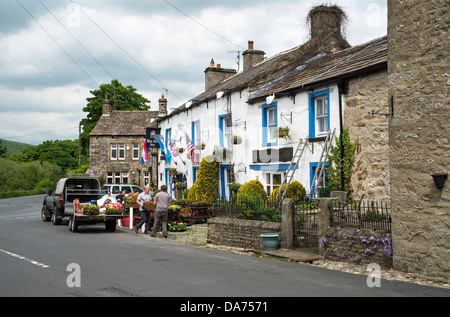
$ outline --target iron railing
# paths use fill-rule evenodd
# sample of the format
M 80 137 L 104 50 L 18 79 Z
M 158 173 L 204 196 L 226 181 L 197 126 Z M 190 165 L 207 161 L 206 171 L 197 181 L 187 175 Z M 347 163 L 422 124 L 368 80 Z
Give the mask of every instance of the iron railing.
M 361 201 L 358 204 L 354 203 L 345 204 L 340 201 L 333 201 L 333 206 L 330 219 L 331 223 L 331 226 L 352 227 L 366 228 L 369 229 L 391 231 L 391 215 L 390 208 L 387 202 Z
M 213 206 L 213 216 L 218 216 L 252 220 L 268 221 L 275 222 L 281 222 L 281 210 L 277 209 L 275 204 L 266 199 L 257 197 L 245 196 L 247 197 L 238 197 L 234 196 L 229 199 L 223 199 L 214 201 Z

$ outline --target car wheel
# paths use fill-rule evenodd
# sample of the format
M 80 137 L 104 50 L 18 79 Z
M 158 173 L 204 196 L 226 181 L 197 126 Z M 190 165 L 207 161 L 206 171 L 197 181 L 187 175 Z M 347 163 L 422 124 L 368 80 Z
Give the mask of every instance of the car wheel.
M 58 212 L 58 208 L 57 210 L 56 206 L 52 214 L 52 218 L 51 219 L 54 225 L 59 225 L 63 222 L 62 221 L 61 219 L 57 219 L 57 216 L 56 216 Z
M 49 213 L 46 205 L 44 204 L 41 210 L 41 217 L 42 221 L 47 222 L 49 222 L 51 220 L 51 216 L 48 216 Z

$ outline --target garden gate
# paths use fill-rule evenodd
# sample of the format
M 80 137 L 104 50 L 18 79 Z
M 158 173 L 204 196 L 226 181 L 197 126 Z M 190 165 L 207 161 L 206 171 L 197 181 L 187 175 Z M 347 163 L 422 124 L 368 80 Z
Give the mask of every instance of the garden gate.
M 293 214 L 294 216 L 294 247 L 298 249 L 302 249 L 307 252 L 318 254 L 319 252 L 318 228 L 317 217 L 318 211 L 318 207 L 317 203 L 313 202 L 305 203 L 294 204 L 293 208 L 294 208 Z

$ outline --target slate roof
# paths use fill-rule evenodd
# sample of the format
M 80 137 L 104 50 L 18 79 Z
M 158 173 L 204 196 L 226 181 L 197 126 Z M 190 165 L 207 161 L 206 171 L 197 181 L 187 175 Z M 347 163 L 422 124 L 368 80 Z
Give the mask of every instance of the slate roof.
M 240 72 L 228 79 L 218 84 L 192 99 L 192 107 L 216 98 L 216 93 L 220 91 L 230 92 L 239 91 L 248 87 L 250 94 L 249 103 L 272 94 L 304 89 L 313 85 L 332 80 L 344 79 L 377 69 L 387 69 L 387 35 L 364 44 L 358 46 L 346 48 L 325 53 L 315 47 L 315 43 L 311 41 L 287 51 L 278 54 L 245 71 Z M 160 117 L 155 121 L 160 122 L 171 116 L 186 110 L 186 103 L 173 111 L 165 117 Z
M 91 131 L 90 136 L 145 136 L 147 127 L 151 126 L 151 119 L 154 119 L 158 117 L 159 111 L 112 111 L 109 116 L 102 115 L 93 130 Z

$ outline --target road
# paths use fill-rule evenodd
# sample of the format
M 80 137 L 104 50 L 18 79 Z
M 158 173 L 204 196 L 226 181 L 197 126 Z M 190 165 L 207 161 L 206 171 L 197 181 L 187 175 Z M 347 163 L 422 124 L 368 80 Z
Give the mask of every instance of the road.
M 17 297 L 78 297 L 108 296 L 123 297 L 133 296 L 190 298 L 191 303 L 197 298 L 215 297 L 228 298 L 250 298 L 321 296 L 411 296 L 418 297 L 450 295 L 448 290 L 401 282 L 382 280 L 379 287 L 367 287 L 367 277 L 323 269 L 317 267 L 229 253 L 218 250 L 181 244 L 172 241 L 156 238 L 148 238 L 125 229 L 119 229 L 113 233 L 106 232 L 102 225 L 81 227 L 78 233 L 69 232 L 67 225 L 56 226 L 51 223 L 44 223 L 40 218 L 43 196 L 26 197 L 0 200 L 0 296 Z

